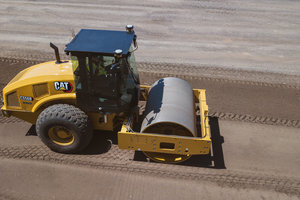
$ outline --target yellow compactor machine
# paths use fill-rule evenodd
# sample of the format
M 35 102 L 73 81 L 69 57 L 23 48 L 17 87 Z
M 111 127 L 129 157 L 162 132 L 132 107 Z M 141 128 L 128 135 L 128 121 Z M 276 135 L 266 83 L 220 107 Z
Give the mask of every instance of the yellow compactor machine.
M 117 31 L 82 29 L 66 47 L 65 51 L 72 59 L 67 61 L 60 59 L 57 47 L 50 42 L 50 46 L 55 50 L 56 60 L 32 66 L 20 72 L 11 80 L 3 90 L 3 106 L 1 110 L 3 116 L 8 117 L 13 116 L 19 118 L 35 125 L 37 134 L 45 145 L 54 151 L 62 153 L 76 153 L 81 151 L 88 145 L 92 138 L 94 130 L 118 132 L 118 144 L 119 148 L 139 151 L 143 151 L 146 156 L 153 160 L 158 162 L 175 163 L 185 161 L 193 155 L 209 154 L 211 146 L 210 130 L 208 122 L 208 108 L 206 101 L 205 89 L 194 89 L 184 80 L 172 77 L 163 78 L 157 81 L 151 86 L 141 85 L 135 61 L 134 52 L 137 48 L 137 38 L 132 25 L 126 25 L 126 31 Z M 139 101 L 145 101 L 146 105 L 142 115 L 139 111 Z M 200 120 L 196 120 L 196 114 L 197 108 L 200 114 Z

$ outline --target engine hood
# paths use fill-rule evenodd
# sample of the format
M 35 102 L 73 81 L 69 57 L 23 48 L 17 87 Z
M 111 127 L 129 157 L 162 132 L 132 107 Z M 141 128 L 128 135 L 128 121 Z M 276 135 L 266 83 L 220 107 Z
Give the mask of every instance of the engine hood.
M 71 61 L 63 61 L 63 63 L 58 64 L 57 65 L 55 61 L 49 61 L 51 62 L 47 62 L 32 66 L 18 73 L 7 85 L 2 91 L 7 92 L 23 86 L 35 84 L 45 82 L 57 81 L 62 80 L 72 80 L 74 79 L 73 74 L 72 65 Z

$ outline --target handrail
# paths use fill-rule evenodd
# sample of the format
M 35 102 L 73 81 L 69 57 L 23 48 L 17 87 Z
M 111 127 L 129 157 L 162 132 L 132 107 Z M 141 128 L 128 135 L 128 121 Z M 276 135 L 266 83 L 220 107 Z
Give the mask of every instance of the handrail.
M 208 122 L 208 107 L 206 103 L 206 91 L 202 89 L 193 89 L 196 99 L 199 103 L 200 114 L 201 132 L 201 138 L 204 138 L 208 136 L 208 134 L 209 134 L 207 129 L 209 129 Z

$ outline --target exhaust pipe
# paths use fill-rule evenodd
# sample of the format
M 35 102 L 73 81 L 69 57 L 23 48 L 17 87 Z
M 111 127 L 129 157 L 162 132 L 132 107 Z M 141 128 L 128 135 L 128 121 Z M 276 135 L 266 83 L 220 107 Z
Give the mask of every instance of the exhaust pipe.
M 54 49 L 56 58 L 56 64 L 58 64 L 62 63 L 60 59 L 58 47 L 52 43 L 50 41 L 50 47 Z

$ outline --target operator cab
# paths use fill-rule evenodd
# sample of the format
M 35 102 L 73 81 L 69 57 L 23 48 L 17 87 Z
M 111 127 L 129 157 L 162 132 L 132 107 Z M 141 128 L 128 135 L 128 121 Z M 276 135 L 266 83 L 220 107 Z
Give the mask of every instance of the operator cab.
M 114 113 L 128 112 L 137 106 L 139 96 L 140 86 L 139 77 L 135 61 L 134 52 L 137 48 L 136 37 L 131 24 L 126 26 L 127 31 L 116 31 L 100 30 L 82 29 L 66 47 L 65 51 L 68 55 L 71 54 L 72 65 L 75 79 L 75 84 L 77 104 L 78 107 L 87 112 Z

